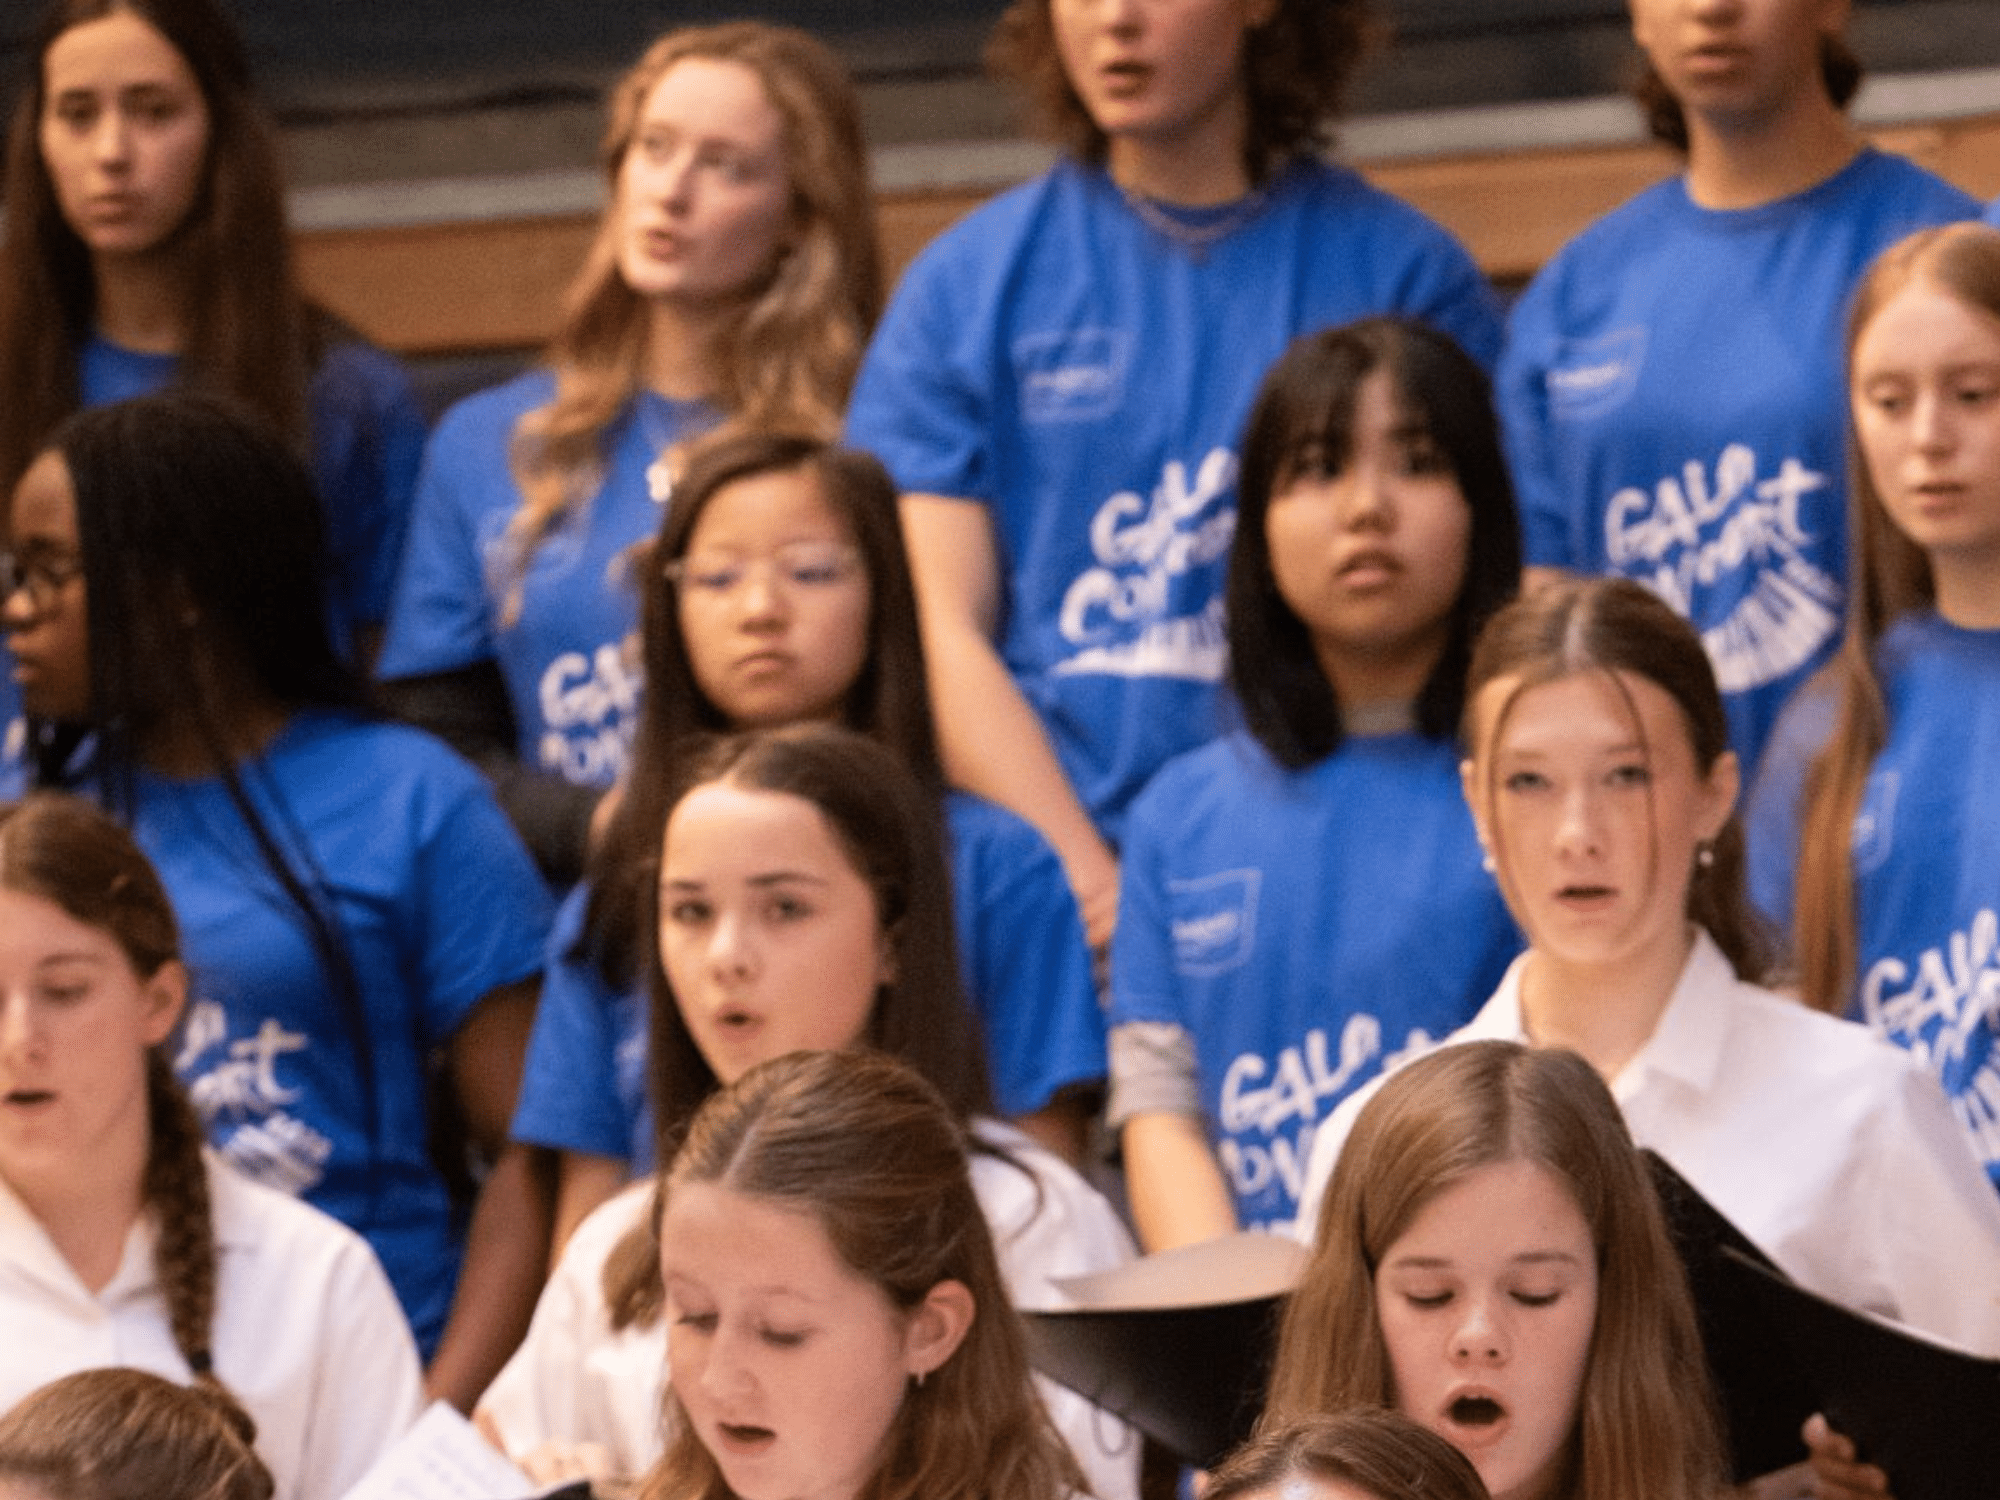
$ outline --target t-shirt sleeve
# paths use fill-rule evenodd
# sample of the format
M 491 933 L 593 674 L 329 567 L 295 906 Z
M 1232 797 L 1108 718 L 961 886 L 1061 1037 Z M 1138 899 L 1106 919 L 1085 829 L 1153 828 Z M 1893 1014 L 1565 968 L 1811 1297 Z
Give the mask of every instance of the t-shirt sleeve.
M 1419 283 L 1397 303 L 1402 310 L 1449 333 L 1490 375 L 1501 352 L 1504 328 L 1500 305 L 1491 285 L 1464 247 L 1443 228 L 1434 226 L 1438 241 L 1423 260 Z
M 1171 915 L 1164 856 L 1175 835 L 1173 794 L 1167 787 L 1172 768 L 1156 777 L 1136 801 L 1128 815 L 1120 862 L 1119 911 L 1111 949 L 1111 977 L 1108 1019 L 1113 1027 L 1135 1022 L 1166 1022 L 1191 1030 L 1177 977 Z
M 1578 569 L 1585 565 L 1574 540 L 1575 508 L 1560 481 L 1547 398 L 1547 378 L 1556 337 L 1549 306 L 1555 295 L 1546 273 L 1530 285 L 1512 310 L 1495 382 L 1495 400 L 1521 521 L 1524 561 L 1527 565 Z
M 427 428 L 407 373 L 393 357 L 368 345 L 351 343 L 334 345 L 316 371 L 312 385 L 315 473 L 326 506 L 336 609 L 347 623 L 358 626 L 378 625 L 388 618 L 398 565 L 403 551 Z
M 982 359 L 976 330 L 988 328 L 992 319 L 977 303 L 982 293 L 958 264 L 957 239 L 969 226 L 948 231 L 913 262 L 884 315 L 864 359 L 848 411 L 846 441 L 879 457 L 904 492 L 988 499 L 994 487 L 991 447 L 991 376 Z
M 550 897 L 527 851 L 477 773 L 436 746 L 441 765 L 435 810 L 418 846 L 410 910 L 413 933 L 409 959 L 420 976 L 427 1030 L 433 1043 L 446 1040 L 486 994 L 539 973 L 551 920 Z
M 462 406 L 445 415 L 424 456 L 376 675 L 386 679 L 440 672 L 492 659 L 497 655 L 492 608 L 480 538 L 480 443 L 497 438 Z
M 572 891 L 558 911 L 546 952 L 543 985 L 528 1049 L 512 1133 L 514 1139 L 531 1144 L 619 1159 L 627 1158 L 633 1128 L 622 1107 L 616 1076 L 618 1042 L 614 1005 L 593 960 L 573 951 L 582 932 L 589 891 L 581 886 Z
M 1103 1019 L 1092 978 L 1087 940 L 1072 892 L 1053 850 L 1033 827 L 1006 810 L 974 799 L 953 797 L 951 807 L 952 860 L 963 964 L 987 1044 L 997 1101 L 1003 1113 L 1015 1116 L 1044 1107 L 1063 1087 L 1100 1081 L 1106 1072 Z

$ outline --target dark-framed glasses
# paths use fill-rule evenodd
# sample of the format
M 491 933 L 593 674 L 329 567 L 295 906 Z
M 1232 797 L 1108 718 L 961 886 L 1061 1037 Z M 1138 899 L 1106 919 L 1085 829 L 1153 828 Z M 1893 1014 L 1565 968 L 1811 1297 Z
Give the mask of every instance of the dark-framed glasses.
M 84 568 L 80 557 L 50 552 L 33 552 L 24 557 L 10 550 L 0 550 L 0 603 L 12 599 L 23 591 L 36 614 L 47 613 L 61 602 L 64 589 L 83 574 Z

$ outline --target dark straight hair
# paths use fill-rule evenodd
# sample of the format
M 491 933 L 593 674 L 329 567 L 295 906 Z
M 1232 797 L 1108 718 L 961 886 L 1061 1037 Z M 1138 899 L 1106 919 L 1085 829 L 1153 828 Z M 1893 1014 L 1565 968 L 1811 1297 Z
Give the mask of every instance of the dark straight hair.
M 187 345 L 181 352 L 181 381 L 230 395 L 261 413 L 304 452 L 309 374 L 334 323 L 309 305 L 296 280 L 274 128 L 253 94 L 250 69 L 236 26 L 219 0 L 57 0 L 44 11 L 23 55 L 27 65 L 10 126 L 5 173 L 6 234 L 0 241 L 0 391 L 0 490 L 10 489 L 79 398 L 77 350 L 89 336 L 95 313 L 95 281 L 88 248 L 64 218 L 39 145 L 46 55 L 60 35 L 117 13 L 134 15 L 162 34 L 194 74 L 208 113 L 210 134 L 201 188 L 172 242 L 188 274 Z
M 698 445 L 678 482 L 658 538 L 638 565 L 645 693 L 629 766 L 612 820 L 591 862 L 588 906 L 582 946 L 610 985 L 629 986 L 640 976 L 639 909 L 664 824 L 675 762 L 689 736 L 732 732 L 735 727 L 696 682 L 681 624 L 679 594 L 662 569 L 685 556 L 694 534 L 716 497 L 735 483 L 770 474 L 796 474 L 811 480 L 858 550 L 869 593 L 864 664 L 842 703 L 841 723 L 886 745 L 918 781 L 941 799 L 946 789 L 927 686 L 913 584 L 900 530 L 897 488 L 875 457 L 807 435 L 757 432 L 719 437 Z
M 110 811 L 129 822 L 136 810 L 141 741 L 158 724 L 173 718 L 189 727 L 320 960 L 354 1048 L 372 1140 L 377 1114 L 374 1056 L 359 977 L 327 877 L 281 807 L 277 827 L 252 800 L 232 749 L 234 720 L 244 706 L 224 699 L 230 682 L 243 684 L 289 713 L 316 707 L 365 713 L 366 687 L 334 647 L 328 623 L 323 514 L 305 465 L 278 430 L 231 402 L 193 391 L 176 390 L 77 413 L 57 429 L 48 448 L 62 458 L 72 485 L 86 599 L 91 711 L 86 725 L 30 725 L 39 783 L 94 786 Z
M 1229 678 L 1247 727 L 1278 763 L 1295 770 L 1332 754 L 1346 734 L 1337 693 L 1321 667 L 1307 627 L 1278 592 L 1265 523 L 1271 503 L 1291 482 L 1309 472 L 1335 473 L 1352 451 L 1354 415 L 1362 385 L 1377 370 L 1389 375 L 1401 406 L 1427 429 L 1451 467 L 1471 514 L 1464 582 L 1451 610 L 1447 641 L 1416 702 L 1418 728 L 1431 738 L 1449 738 L 1459 726 L 1473 641 L 1484 623 L 1520 587 L 1521 559 L 1518 518 L 1485 373 L 1448 335 L 1413 319 L 1375 317 L 1296 338 L 1266 375 L 1245 427 L 1238 492 L 1238 522 L 1226 579 Z

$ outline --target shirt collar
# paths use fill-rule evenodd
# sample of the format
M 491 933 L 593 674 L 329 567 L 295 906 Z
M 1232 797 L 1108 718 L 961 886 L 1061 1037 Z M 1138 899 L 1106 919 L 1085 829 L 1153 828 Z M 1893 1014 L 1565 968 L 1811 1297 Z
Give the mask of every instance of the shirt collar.
M 1720 1068 L 1727 1040 L 1728 1009 L 1705 998 L 1727 991 L 1738 982 L 1729 962 L 1706 930 L 1696 926 L 1693 947 L 1651 1037 L 1627 1063 L 1610 1087 L 1622 1106 L 1654 1077 L 1675 1080 L 1699 1092 L 1707 1090 Z M 1515 958 L 1492 997 L 1453 1039 L 1531 1041 L 1521 1009 L 1520 988 L 1528 953 Z

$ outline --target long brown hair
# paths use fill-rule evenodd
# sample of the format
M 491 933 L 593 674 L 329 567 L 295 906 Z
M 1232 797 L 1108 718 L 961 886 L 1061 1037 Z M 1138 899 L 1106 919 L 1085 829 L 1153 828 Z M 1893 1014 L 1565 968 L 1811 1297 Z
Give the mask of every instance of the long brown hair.
M 1314 1252 L 1284 1316 L 1267 1417 L 1277 1422 L 1396 1398 L 1376 1301 L 1374 1273 L 1395 1243 L 1436 1196 L 1485 1166 L 1519 1160 L 1536 1163 L 1564 1186 L 1589 1228 L 1598 1259 L 1597 1309 L 1564 1484 L 1556 1493 L 1591 1500 L 1712 1500 L 1725 1486 L 1721 1440 L 1691 1298 L 1654 1194 L 1619 1111 L 1600 1077 L 1576 1054 L 1497 1040 L 1449 1045 L 1391 1074 L 1361 1113 L 1336 1165 L 1317 1225 Z
M 646 684 L 629 766 L 614 814 L 590 861 L 589 903 L 583 946 L 610 985 L 630 986 L 639 974 L 641 883 L 652 877 L 677 759 L 690 736 L 723 733 L 736 728 L 702 690 L 694 674 L 680 620 L 681 595 L 662 574 L 665 566 L 684 557 L 706 510 L 721 492 L 741 481 L 775 472 L 809 477 L 859 553 L 870 599 L 862 669 L 843 700 L 840 721 L 888 746 L 920 782 L 942 797 L 946 786 L 936 741 L 910 569 L 899 527 L 896 486 L 874 456 L 806 436 L 745 432 L 698 443 L 676 487 L 658 538 L 639 567 L 642 656 Z
M 271 1500 L 275 1482 L 254 1449 L 255 1423 L 227 1394 L 209 1386 L 184 1387 L 150 1373 L 122 1366 L 76 1372 L 37 1389 L 0 1418 L 0 1479 L 15 1479 L 56 1500 Z
M 1858 964 L 1852 840 L 1854 824 L 1872 764 L 1888 739 L 1888 714 L 1875 665 L 1876 644 L 1897 617 L 1935 607 L 1935 584 L 1928 554 L 1894 525 L 1876 489 L 1850 415 L 1848 526 L 1852 566 L 1845 632 L 1839 649 L 1813 687 L 1838 695 L 1832 732 L 1808 770 L 1802 793 L 1800 844 L 1794 866 L 1793 938 L 1800 991 L 1810 1004 L 1835 1014 L 1846 1012 Z M 1892 297 L 1915 282 L 1928 283 L 1975 310 L 2000 319 L 2000 230 L 1968 222 L 1921 231 L 1895 244 L 1878 258 L 1857 288 L 1849 319 L 1846 347 L 1850 370 L 1855 346 L 1872 319 Z
M 186 341 L 178 379 L 234 397 L 273 422 L 303 449 L 308 379 L 325 330 L 296 283 L 274 131 L 253 94 L 248 64 L 236 29 L 217 0 L 58 0 L 46 11 L 25 52 L 32 72 L 19 93 L 8 140 L 5 189 L 6 234 L 0 245 L 0 444 L 0 493 L 9 492 L 49 434 L 79 403 L 77 350 L 90 334 L 95 308 L 95 282 L 88 248 L 63 217 L 39 144 L 47 51 L 69 29 L 118 13 L 130 13 L 157 29 L 183 58 L 199 84 L 211 124 L 203 185 L 171 244 L 187 276 Z
M 800 797 L 815 807 L 874 898 L 877 919 L 893 950 L 893 977 L 881 986 L 856 1046 L 898 1058 L 935 1088 L 961 1123 L 993 1111 L 982 1033 L 962 987 L 938 799 L 883 745 L 850 729 L 811 724 L 727 736 L 688 746 L 673 775 L 665 816 L 696 788 L 713 783 Z M 656 1161 L 671 1161 L 699 1108 L 722 1086 L 692 1037 L 657 954 L 659 895 L 657 861 L 640 889 L 639 933 L 650 984 L 648 1086 L 654 1114 Z M 657 1314 L 660 1294 L 656 1245 L 635 1234 L 619 1245 L 605 1265 L 604 1286 L 614 1328 L 647 1321 Z
M 881 261 L 857 95 L 847 69 L 826 45 L 797 28 L 743 21 L 672 31 L 655 42 L 614 87 L 599 157 L 613 195 L 582 268 L 566 296 L 563 320 L 545 355 L 557 381 L 553 401 L 520 420 L 510 457 L 523 502 L 508 526 L 516 589 L 535 548 L 565 516 L 587 502 L 601 479 L 602 436 L 640 389 L 648 329 L 645 300 L 626 283 L 618 267 L 619 175 L 648 96 L 670 68 L 688 58 L 731 62 L 754 72 L 783 121 L 794 227 L 788 252 L 724 335 L 713 398 L 730 426 L 798 430 L 832 437 L 883 299 Z
M 1484 759 L 1523 690 L 1581 674 L 1599 674 L 1615 688 L 1637 725 L 1638 717 L 1620 677 L 1627 675 L 1652 682 L 1671 697 L 1679 708 L 1698 773 L 1706 778 L 1729 748 L 1727 715 L 1710 660 L 1694 628 L 1651 591 L 1626 578 L 1556 580 L 1531 590 L 1494 614 L 1475 646 L 1467 682 L 1465 740 L 1476 764 Z M 1687 896 L 1687 917 L 1712 936 L 1740 979 L 1756 982 L 1770 969 L 1774 946 L 1770 934 L 1752 911 L 1745 895 L 1745 841 L 1739 814 L 1734 809 L 1709 847 L 1710 860 L 1694 870 Z M 1513 692 L 1481 722 L 1476 721 L 1482 689 L 1503 677 L 1514 680 Z M 1491 764 L 1486 782 L 1475 791 L 1482 802 L 1491 803 Z
M 912 1069 L 887 1057 L 860 1052 L 794 1053 L 756 1067 L 702 1106 L 661 1185 L 663 1203 L 688 1184 L 711 1184 L 812 1217 L 849 1268 L 878 1287 L 895 1307 L 910 1312 L 941 1282 L 956 1281 L 970 1290 L 976 1308 L 971 1328 L 947 1360 L 907 1393 L 883 1445 L 881 1465 L 856 1500 L 1059 1500 L 1083 1490 L 1083 1478 L 1033 1392 L 1022 1334 L 1008 1300 L 985 1217 L 971 1183 L 964 1126 L 937 1091 Z M 641 1490 L 642 1500 L 731 1500 L 728 1485 L 668 1391 L 669 1447 Z
M 0 888 L 49 900 L 75 920 L 110 935 L 140 979 L 150 979 L 179 958 L 178 930 L 170 900 L 150 863 L 129 834 L 105 813 L 81 799 L 55 792 L 36 792 L 13 806 L 0 806 Z M 160 1046 L 146 1056 L 149 1144 L 142 1188 L 143 1200 L 157 1221 L 156 1266 L 174 1343 L 198 1381 L 216 1382 L 209 1349 L 216 1287 L 216 1247 L 202 1150 L 204 1133 Z

